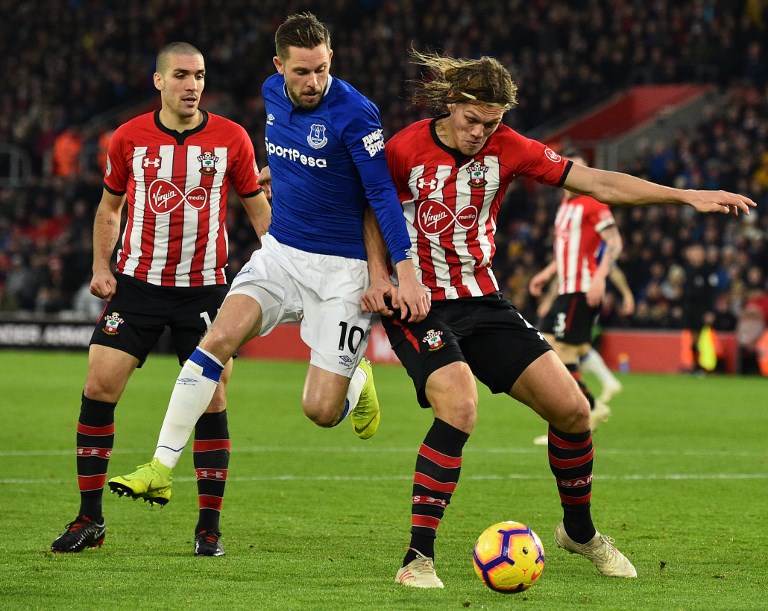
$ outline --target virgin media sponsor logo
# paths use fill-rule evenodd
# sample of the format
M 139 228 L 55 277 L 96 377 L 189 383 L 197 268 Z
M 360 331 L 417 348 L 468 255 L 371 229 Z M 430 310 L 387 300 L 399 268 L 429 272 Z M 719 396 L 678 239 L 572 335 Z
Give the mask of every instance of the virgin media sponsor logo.
M 444 203 L 434 200 L 426 199 L 419 204 L 415 220 L 419 229 L 426 235 L 431 236 L 441 234 L 456 224 L 467 231 L 477 225 L 478 211 L 472 204 L 464 207 L 455 214 Z
M 195 187 L 186 192 L 182 192 L 176 185 L 171 182 L 164 179 L 158 179 L 152 182 L 148 190 L 148 203 L 149 207 L 155 214 L 160 215 L 168 214 L 180 206 L 185 204 L 190 207 L 196 210 L 200 210 L 208 204 L 208 193 L 206 189 L 200 186 Z

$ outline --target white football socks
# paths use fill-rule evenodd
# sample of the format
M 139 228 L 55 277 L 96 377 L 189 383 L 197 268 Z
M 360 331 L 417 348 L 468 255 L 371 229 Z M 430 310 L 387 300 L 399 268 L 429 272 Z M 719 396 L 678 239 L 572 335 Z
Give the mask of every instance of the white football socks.
M 161 429 L 154 457 L 167 467 L 174 468 L 198 420 L 210 403 L 224 367 L 216 357 L 198 347 L 184 364 L 175 384 Z
M 346 401 L 344 410 L 338 422 L 343 421 L 354 409 L 357 406 L 363 387 L 367 380 L 367 376 L 363 370 L 358 366 L 351 377 L 346 396 Z
M 594 374 L 600 382 L 601 386 L 612 385 L 616 386 L 620 383 L 607 366 L 598 351 L 591 347 L 589 352 L 583 357 L 580 363 L 580 369 L 584 372 L 588 372 Z

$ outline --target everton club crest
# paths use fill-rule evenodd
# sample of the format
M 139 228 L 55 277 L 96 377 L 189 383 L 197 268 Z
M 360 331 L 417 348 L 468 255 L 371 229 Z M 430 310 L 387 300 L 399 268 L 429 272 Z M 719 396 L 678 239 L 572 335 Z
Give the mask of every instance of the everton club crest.
M 483 187 L 487 184 L 486 177 L 486 173 L 488 172 L 489 168 L 476 159 L 465 169 L 470 176 L 470 180 L 468 182 L 469 186 L 473 188 L 479 188 Z
M 220 159 L 211 152 L 205 152 L 196 158 L 201 164 L 200 173 L 207 176 L 213 175 L 217 173 L 217 168 L 216 170 L 215 163 Z
M 318 149 L 323 148 L 327 144 L 328 140 L 325 134 L 326 128 L 323 124 L 311 124 L 310 133 L 307 137 L 308 144 L 314 149 Z

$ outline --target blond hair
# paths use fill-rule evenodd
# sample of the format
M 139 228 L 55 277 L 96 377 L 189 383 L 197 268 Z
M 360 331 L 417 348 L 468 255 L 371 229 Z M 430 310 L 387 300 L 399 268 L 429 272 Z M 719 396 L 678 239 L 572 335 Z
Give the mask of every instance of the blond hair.
M 506 110 L 514 108 L 517 104 L 517 87 L 507 69 L 495 58 L 484 56 L 477 59 L 459 59 L 433 53 L 421 53 L 412 48 L 410 52 L 414 62 L 427 68 L 431 74 L 424 76 L 421 80 L 412 82 L 411 101 L 417 105 L 425 105 L 434 111 L 443 112 L 449 103 L 472 103 L 498 106 Z

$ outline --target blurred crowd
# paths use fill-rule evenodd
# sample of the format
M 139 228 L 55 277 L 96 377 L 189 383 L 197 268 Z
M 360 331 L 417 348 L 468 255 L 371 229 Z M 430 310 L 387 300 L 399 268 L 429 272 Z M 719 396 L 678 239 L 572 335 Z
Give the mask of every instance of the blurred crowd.
M 506 115 L 504 122 L 520 132 L 541 134 L 631 84 L 692 82 L 713 84 L 729 98 L 724 110 L 708 108 L 695 128 L 668 134 L 665 141 L 643 141 L 622 170 L 664 184 L 680 187 L 724 189 L 749 194 L 760 206 L 749 217 L 696 216 L 692 210 L 657 206 L 613 210 L 626 244 L 620 263 L 635 294 L 638 308 L 630 318 L 620 315 L 613 290 L 603 306 L 603 326 L 681 328 L 693 269 L 705 268 L 712 326 L 733 331 L 747 304 L 758 303 L 768 321 L 768 105 L 768 3 L 764 0 L 587 0 L 579 3 L 537 0 L 443 0 L 328 0 L 319 8 L 305 2 L 264 0 L 256 6 L 246 0 L 149 0 L 135 4 L 91 0 L 1 0 L 0 32 L 6 51 L 0 58 L 8 86 L 0 92 L 0 146 L 16 147 L 29 161 L 32 177 L 19 187 L 0 186 L 0 311 L 94 317 L 102 304 L 88 295 L 91 259 L 90 226 L 100 194 L 104 151 L 110 131 L 129 114 L 154 107 L 158 99 L 151 80 L 157 49 L 174 39 L 192 42 L 206 54 L 207 82 L 203 104 L 241 123 L 252 136 L 260 163 L 264 163 L 261 83 L 273 70 L 273 37 L 276 26 L 291 12 L 312 9 L 332 27 L 333 74 L 349 81 L 379 105 L 387 137 L 425 113 L 407 104 L 408 82 L 420 76 L 407 57 L 408 48 L 443 51 L 456 56 L 494 55 L 509 67 L 519 87 L 520 106 Z M 527 291 L 528 279 L 551 258 L 554 213 L 563 193 L 520 182 L 513 184 L 500 217 L 495 271 L 512 299 L 533 320 L 536 308 Z M 237 272 L 256 244 L 242 210 L 235 204 L 230 211 L 231 275 Z M 0 178 L 9 172 L 7 157 L 0 154 Z

